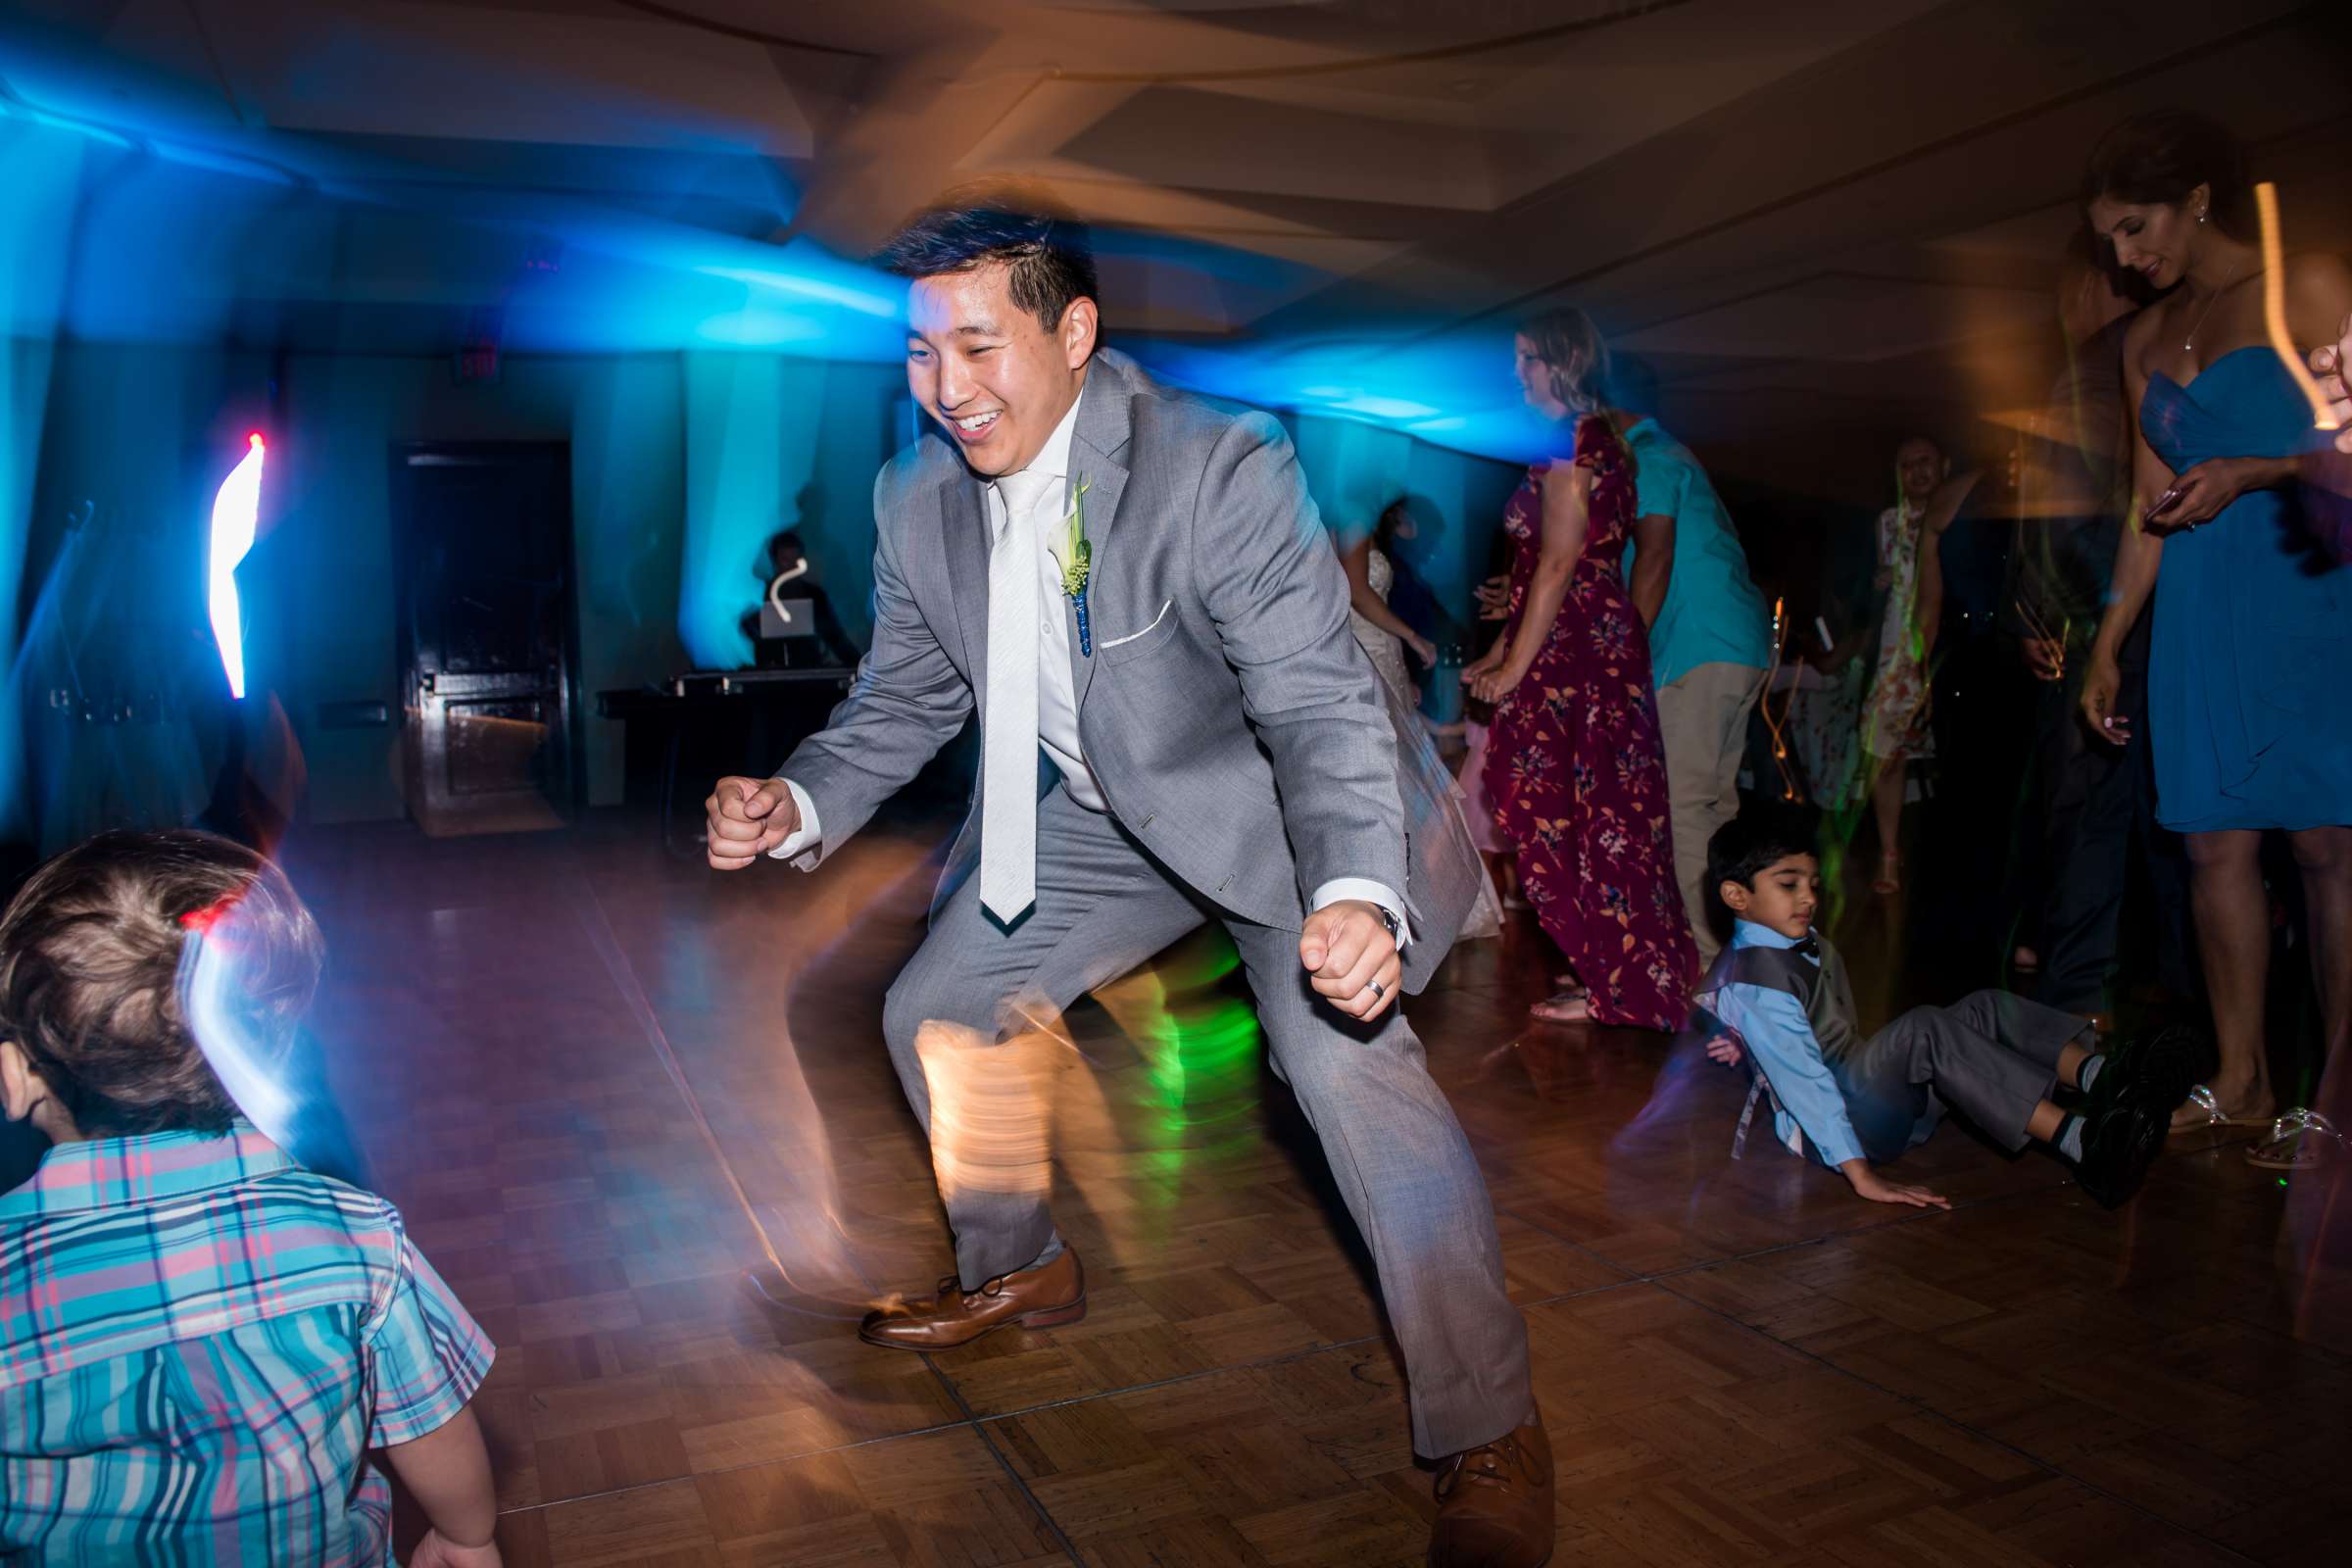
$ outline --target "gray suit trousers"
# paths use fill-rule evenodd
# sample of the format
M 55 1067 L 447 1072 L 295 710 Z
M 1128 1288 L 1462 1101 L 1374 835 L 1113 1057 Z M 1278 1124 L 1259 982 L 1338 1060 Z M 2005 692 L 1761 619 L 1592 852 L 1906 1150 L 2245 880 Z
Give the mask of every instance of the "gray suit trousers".
M 914 1037 L 928 1020 L 961 1024 L 993 1039 L 1005 1001 L 1028 995 L 1058 1010 L 1138 965 L 1209 918 L 1221 919 L 1236 943 L 1256 1002 L 1276 1073 L 1290 1085 L 1320 1139 L 1339 1188 L 1373 1255 L 1389 1319 L 1406 1363 L 1415 1449 L 1434 1459 L 1491 1441 L 1524 1422 L 1533 1407 L 1524 1321 L 1507 1297 L 1491 1200 L 1455 1114 L 1427 1073 L 1423 1049 L 1397 1007 L 1364 1026 L 1321 1004 L 1297 958 L 1298 932 L 1245 921 L 1210 907 L 1169 874 L 1111 817 L 1083 809 L 1057 787 L 1040 803 L 1036 906 L 1008 931 L 980 908 L 977 876 L 968 879 L 940 906 L 930 935 L 890 990 L 884 1013 L 887 1042 L 909 1103 L 929 1130 L 931 1094 Z M 1054 1240 L 1045 1193 L 945 1193 L 964 1288 L 1032 1263 Z
M 1834 1066 L 1855 1132 L 1873 1162 L 1886 1163 L 1931 1132 L 1946 1107 L 1959 1112 L 1994 1141 L 2015 1152 L 2030 1142 L 2026 1124 L 2037 1103 L 2053 1094 L 2059 1057 L 2067 1044 L 2089 1044 L 2093 1037 L 2087 1020 L 1998 990 L 1977 991 L 1951 1006 L 1919 1006 L 1895 1018 L 1853 1054 Z

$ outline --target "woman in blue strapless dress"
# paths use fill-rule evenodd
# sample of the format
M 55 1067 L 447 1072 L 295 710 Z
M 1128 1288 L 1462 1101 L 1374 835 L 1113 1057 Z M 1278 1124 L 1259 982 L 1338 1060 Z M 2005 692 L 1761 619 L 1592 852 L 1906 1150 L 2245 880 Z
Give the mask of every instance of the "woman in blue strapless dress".
M 2093 728 L 2118 745 L 2134 739 L 2113 712 L 2117 650 L 2152 595 L 2154 603 L 2147 711 L 2161 823 L 2185 835 L 2192 866 L 2192 903 L 2222 1065 L 2174 1119 L 2175 1131 L 2217 1124 L 2269 1126 L 2276 1110 L 2264 1046 L 2270 906 L 2258 863 L 2263 832 L 2285 830 L 2303 874 L 2313 965 L 2330 1058 L 2347 1056 L 2352 1030 L 2352 568 L 2330 560 L 2305 528 L 2297 490 L 2301 460 L 2323 442 L 2301 390 L 2269 342 L 2264 314 L 2265 258 L 2252 239 L 2251 201 L 2233 143 L 2202 116 L 2170 110 L 2124 122 L 2094 152 L 2084 197 L 2089 224 L 2164 295 L 2135 318 L 2125 341 L 2125 369 L 2135 428 L 2134 488 L 2138 521 L 2119 546 L 2113 593 L 2085 675 L 2083 710 Z M 2281 262 L 2290 334 L 2305 348 L 2329 341 L 2352 300 L 2352 271 L 2332 256 L 2296 257 Z

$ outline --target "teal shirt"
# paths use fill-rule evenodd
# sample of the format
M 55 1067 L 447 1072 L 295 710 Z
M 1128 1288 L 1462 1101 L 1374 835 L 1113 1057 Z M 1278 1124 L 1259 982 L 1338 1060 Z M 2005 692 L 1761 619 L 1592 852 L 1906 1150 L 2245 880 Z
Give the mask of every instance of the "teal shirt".
M 1637 467 L 1637 515 L 1666 514 L 1675 518 L 1675 550 L 1666 597 L 1649 636 L 1655 685 L 1663 687 L 1709 662 L 1730 662 L 1762 670 L 1770 661 L 1770 619 L 1766 603 L 1752 579 L 1735 527 L 1698 461 L 1652 418 L 1642 418 L 1624 433 Z M 1629 542 L 1622 567 L 1630 584 L 1637 551 Z

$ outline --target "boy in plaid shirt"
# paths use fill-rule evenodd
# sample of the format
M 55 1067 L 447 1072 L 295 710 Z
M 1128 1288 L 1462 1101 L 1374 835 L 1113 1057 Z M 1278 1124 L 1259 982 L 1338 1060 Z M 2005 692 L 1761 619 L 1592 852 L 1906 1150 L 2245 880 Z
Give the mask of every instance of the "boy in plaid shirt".
M 106 833 L 43 865 L 0 916 L 0 1110 L 44 1132 L 54 1145 L 29 1182 L 0 1197 L 0 1560 L 53 1563 L 379 1565 L 392 1562 L 389 1485 L 365 1456 L 380 1447 L 433 1526 L 411 1562 L 432 1568 L 498 1568 L 493 1479 L 469 1399 L 492 1362 L 491 1345 L 406 1237 L 399 1212 L 377 1197 L 308 1172 L 241 1118 L 183 1017 L 200 943 L 232 978 L 223 1029 L 266 1048 L 284 1041 L 311 998 L 321 957 L 318 930 L 277 869 L 244 848 L 197 832 Z

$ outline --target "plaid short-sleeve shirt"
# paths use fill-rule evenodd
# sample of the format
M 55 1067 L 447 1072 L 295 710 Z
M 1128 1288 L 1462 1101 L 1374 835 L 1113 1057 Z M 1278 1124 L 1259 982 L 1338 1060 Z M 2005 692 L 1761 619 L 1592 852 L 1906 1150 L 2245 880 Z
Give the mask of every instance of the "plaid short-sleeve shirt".
M 366 1463 L 366 1449 L 418 1439 L 456 1416 L 488 1372 L 493 1348 L 405 1235 L 399 1213 L 381 1199 L 306 1171 L 241 1120 L 226 1137 L 174 1133 L 59 1145 L 27 1183 L 0 1197 L 0 1563 L 377 1565 L 391 1562 L 389 1484 Z

